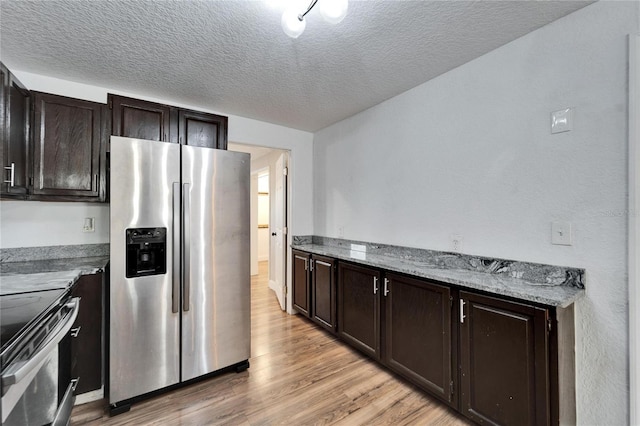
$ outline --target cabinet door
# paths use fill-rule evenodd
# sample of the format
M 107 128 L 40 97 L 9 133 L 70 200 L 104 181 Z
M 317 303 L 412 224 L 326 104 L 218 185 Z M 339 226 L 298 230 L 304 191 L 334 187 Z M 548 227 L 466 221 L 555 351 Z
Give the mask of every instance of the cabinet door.
M 312 319 L 320 325 L 332 331 L 335 331 L 336 323 L 336 306 L 335 283 L 335 260 L 323 256 L 312 255 L 311 262 L 311 268 L 312 282 L 311 289 Z
M 0 137 L 1 139 L 0 148 L 2 155 L 3 163 L 4 165 L 5 147 L 5 143 L 7 139 L 7 133 L 8 129 L 6 125 L 6 99 L 5 97 L 8 90 L 8 80 L 9 72 L 7 68 L 0 61 Z
M 453 374 L 455 362 L 452 349 L 451 324 L 452 301 L 449 288 L 424 280 L 415 279 L 393 274 L 387 274 L 383 281 L 382 289 L 385 306 L 385 341 L 384 362 L 391 368 L 450 404 L 453 399 Z
M 379 307 L 379 296 L 380 274 L 377 270 L 347 263 L 339 262 L 338 267 L 339 274 L 338 285 L 338 325 L 339 335 L 348 343 L 372 357 L 378 359 L 380 354 Z
M 78 316 L 73 326 L 75 331 L 71 346 L 72 354 L 72 366 L 71 373 L 72 377 L 80 379 L 75 393 L 80 394 L 102 388 L 103 381 L 103 348 L 102 344 L 103 338 L 103 273 L 91 275 L 83 275 L 73 287 L 73 296 L 81 298 Z
M 548 310 L 460 291 L 460 305 L 461 411 L 476 422 L 482 423 L 508 425 L 545 425 L 550 423 L 548 341 L 547 328 Z
M 181 144 L 208 148 L 227 149 L 227 117 L 195 111 L 184 110 L 180 110 L 178 123 L 179 141 Z
M 173 127 L 177 127 L 177 123 L 171 123 L 171 107 L 161 104 L 109 94 L 109 105 L 112 110 L 112 135 L 126 137 L 149 140 L 169 142 L 177 142 L 177 134 Z
M 0 187 L 0 192 L 3 197 L 10 198 L 25 198 L 28 191 L 29 139 L 30 111 L 30 93 L 7 69 L 4 65 L 0 64 L 0 72 L 2 76 L 2 112 L 2 132 L 3 140 L 1 145 L 2 153 L 2 183 Z
M 297 251 L 293 251 L 293 293 L 292 297 L 293 303 L 293 307 L 299 312 L 308 317 L 310 316 L 310 304 L 309 300 L 310 294 L 309 283 L 310 285 L 309 274 L 309 264 L 310 256 L 308 253 Z
M 55 196 L 59 199 L 98 201 L 103 200 L 104 192 L 100 188 L 101 167 L 104 168 L 104 158 L 101 127 L 102 111 L 102 104 L 59 96 L 34 92 L 35 109 L 34 130 L 34 179 L 31 199 L 57 199 L 38 196 Z

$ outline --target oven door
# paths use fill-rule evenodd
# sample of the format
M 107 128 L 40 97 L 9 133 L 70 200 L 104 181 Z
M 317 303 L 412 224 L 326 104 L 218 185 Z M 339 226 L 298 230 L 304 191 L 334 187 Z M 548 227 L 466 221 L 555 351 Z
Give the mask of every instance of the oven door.
M 73 384 L 60 388 L 68 390 L 60 396 L 59 387 L 60 370 L 69 370 L 60 364 L 61 360 L 68 356 L 68 351 L 64 345 L 65 340 L 69 344 L 68 336 L 71 328 L 76 319 L 80 305 L 79 298 L 74 298 L 63 306 L 57 316 L 54 324 L 48 324 L 44 331 L 48 336 L 32 353 L 21 357 L 5 369 L 2 374 L 2 426 L 21 425 L 37 426 L 52 424 L 67 424 L 73 402 L 72 390 Z M 60 357 L 61 352 L 67 356 Z

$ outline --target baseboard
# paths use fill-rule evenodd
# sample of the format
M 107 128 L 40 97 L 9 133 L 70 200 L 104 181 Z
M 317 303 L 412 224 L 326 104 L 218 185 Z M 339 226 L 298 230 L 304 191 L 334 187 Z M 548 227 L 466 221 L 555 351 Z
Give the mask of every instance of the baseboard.
M 269 280 L 269 288 L 272 290 L 276 291 L 276 282 L 273 280 Z

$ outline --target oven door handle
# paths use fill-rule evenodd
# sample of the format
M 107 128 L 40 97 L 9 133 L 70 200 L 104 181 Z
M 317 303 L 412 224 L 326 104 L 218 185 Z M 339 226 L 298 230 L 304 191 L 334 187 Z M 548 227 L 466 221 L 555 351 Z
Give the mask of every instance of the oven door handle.
M 5 393 L 8 387 L 19 382 L 33 370 L 39 367 L 46 359 L 54 348 L 69 332 L 77 317 L 80 305 L 80 298 L 74 298 L 64 306 L 71 309 L 71 310 L 61 322 L 52 330 L 50 338 L 44 342 L 39 349 L 30 359 L 10 365 L 6 372 L 2 376 L 2 384 L 4 388 L 3 393 Z

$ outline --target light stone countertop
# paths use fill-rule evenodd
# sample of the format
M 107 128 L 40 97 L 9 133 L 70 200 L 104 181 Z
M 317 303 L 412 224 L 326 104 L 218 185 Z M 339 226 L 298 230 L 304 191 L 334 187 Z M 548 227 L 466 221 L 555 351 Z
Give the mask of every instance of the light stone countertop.
M 110 260 L 106 255 L 96 257 L 82 257 L 66 259 L 53 259 L 13 262 L 0 263 L 0 294 L 8 294 L 22 291 L 23 292 L 64 288 L 70 287 L 83 275 L 93 274 L 102 271 Z
M 466 288 L 514 298 L 525 301 L 556 307 L 566 308 L 577 300 L 584 296 L 585 290 L 574 286 L 535 282 L 506 275 L 452 268 L 444 268 L 431 262 L 427 259 L 424 261 L 351 250 L 330 245 L 299 243 L 290 246 L 294 249 L 360 264 L 438 281 Z

